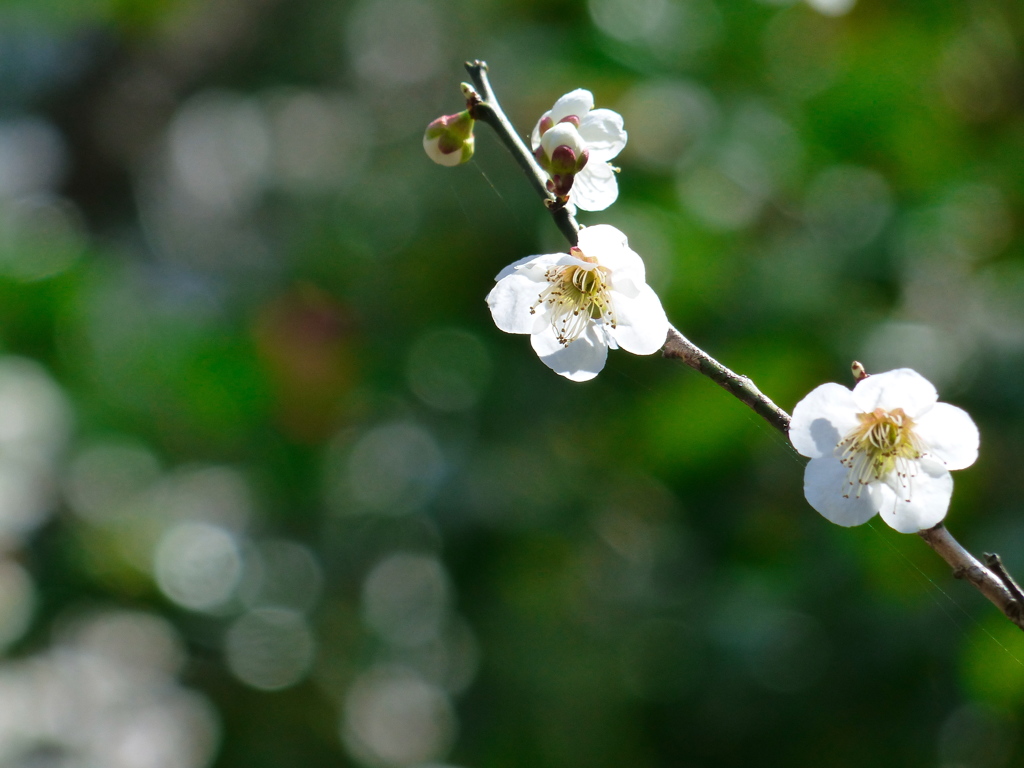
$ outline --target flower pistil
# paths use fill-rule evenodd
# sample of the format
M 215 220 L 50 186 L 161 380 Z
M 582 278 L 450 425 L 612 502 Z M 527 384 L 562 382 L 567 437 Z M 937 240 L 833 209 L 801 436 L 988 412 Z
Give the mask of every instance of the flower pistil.
M 589 264 L 585 265 L 573 264 L 550 267 L 544 274 L 549 285 L 539 294 L 537 301 L 530 308 L 531 314 L 535 314 L 537 307 L 545 303 L 550 307 L 552 327 L 558 342 L 563 346 L 567 346 L 582 335 L 591 320 L 603 323 L 614 329 L 618 326 L 610 294 L 610 271 L 585 256 L 579 248 L 572 248 L 569 254 Z
M 909 501 L 909 479 L 916 475 L 915 462 L 927 453 L 926 446 L 914 431 L 915 423 L 900 407 L 889 411 L 877 407 L 873 412 L 856 414 L 859 424 L 838 443 L 835 452 L 842 464 L 848 468 L 847 481 L 850 488 L 856 486 L 856 497 L 860 498 L 861 490 L 871 482 L 883 480 L 894 471 Z M 850 491 L 843 495 L 848 499 Z

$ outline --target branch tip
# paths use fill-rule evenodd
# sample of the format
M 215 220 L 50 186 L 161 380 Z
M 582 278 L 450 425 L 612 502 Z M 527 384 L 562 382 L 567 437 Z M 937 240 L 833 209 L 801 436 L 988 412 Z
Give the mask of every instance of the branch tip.
M 995 553 L 983 553 L 987 567 L 997 576 L 1018 603 L 1024 604 L 1024 593 L 1016 581 L 1010 574 L 1003 563 L 1000 556 Z

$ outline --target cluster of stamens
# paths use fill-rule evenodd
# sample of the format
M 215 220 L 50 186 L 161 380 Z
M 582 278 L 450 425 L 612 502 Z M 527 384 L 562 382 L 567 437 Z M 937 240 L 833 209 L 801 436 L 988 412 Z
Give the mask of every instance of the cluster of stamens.
M 846 499 L 853 492 L 858 499 L 863 488 L 872 482 L 883 480 L 894 472 L 904 491 L 904 499 L 910 501 L 910 479 L 916 475 L 916 461 L 926 454 L 926 447 L 914 431 L 915 422 L 900 407 L 888 412 L 880 407 L 871 412 L 856 414 L 860 423 L 838 443 L 835 451 L 842 464 L 848 468 Z
M 575 264 L 555 266 L 546 270 L 545 277 L 549 284 L 539 295 L 536 303 L 531 306 L 530 311 L 533 315 L 539 305 L 547 304 L 551 315 L 551 324 L 559 344 L 567 346 L 584 333 L 591 321 L 605 324 L 614 329 L 617 323 L 610 295 L 609 272 L 606 268 L 597 265 L 593 259 L 588 258 L 576 247 L 569 252 L 578 259 L 595 264 L 590 268 Z

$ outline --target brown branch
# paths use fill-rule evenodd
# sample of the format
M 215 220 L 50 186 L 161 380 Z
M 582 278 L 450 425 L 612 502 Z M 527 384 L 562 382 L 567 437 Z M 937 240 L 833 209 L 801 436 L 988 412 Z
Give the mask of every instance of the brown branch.
M 676 329 L 670 326 L 666 343 L 662 350 L 663 357 L 681 360 L 692 368 L 721 386 L 767 421 L 772 426 L 788 438 L 790 416 L 759 390 L 750 378 L 734 372 L 694 345 Z
M 1002 611 L 1015 625 L 1024 630 L 1024 594 L 1006 571 L 997 555 L 986 555 L 989 568 L 982 564 L 953 538 L 942 523 L 930 529 L 919 531 L 918 535 L 953 568 L 954 577 L 966 580 Z M 546 188 L 547 177 L 518 135 L 499 105 L 487 78 L 487 65 L 480 60 L 464 64 L 478 90 L 479 102 L 474 98 L 470 105 L 474 117 L 490 125 L 525 172 L 532 186 L 552 213 L 556 223 L 571 245 L 576 245 L 579 226 L 567 209 L 554 207 L 555 198 Z M 732 371 L 692 343 L 671 325 L 662 352 L 664 357 L 679 360 L 716 383 L 749 407 L 788 439 L 790 416 L 757 388 L 751 379 Z M 867 375 L 862 366 L 855 362 L 853 372 L 858 381 Z

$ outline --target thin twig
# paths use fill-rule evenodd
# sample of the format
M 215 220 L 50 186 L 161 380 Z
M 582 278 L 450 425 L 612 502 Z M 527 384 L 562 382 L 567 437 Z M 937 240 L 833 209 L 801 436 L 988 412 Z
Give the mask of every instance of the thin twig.
M 504 113 L 489 83 L 487 64 L 481 61 L 465 62 L 465 67 L 478 91 L 480 102 L 471 106 L 471 113 L 474 118 L 490 125 L 525 173 L 535 192 L 540 196 L 551 213 L 556 224 L 571 246 L 577 246 L 579 226 L 568 206 L 558 204 L 553 194 L 547 188 L 548 175 L 542 170 Z
M 736 373 L 720 363 L 687 339 L 676 329 L 670 326 L 666 343 L 662 350 L 663 357 L 681 360 L 695 370 L 714 381 L 752 409 L 772 426 L 788 438 L 790 416 L 759 390 L 750 378 Z
M 987 555 L 988 567 L 982 564 L 953 538 L 942 523 L 930 529 L 919 531 L 918 535 L 953 568 L 953 575 L 970 583 L 1003 612 L 1016 625 L 1024 631 L 1024 594 L 1007 572 L 997 555 Z M 499 105 L 488 80 L 486 64 L 480 60 L 464 64 L 481 97 L 470 105 L 474 117 L 490 125 L 525 172 L 531 184 L 551 212 L 560 230 L 573 247 L 577 244 L 579 225 L 566 207 L 557 208 L 553 194 L 547 190 L 547 177 L 518 135 Z M 664 357 L 678 359 L 721 386 L 753 410 L 787 438 L 791 417 L 759 390 L 750 378 L 733 372 L 691 342 L 671 325 L 662 351 Z M 860 373 L 855 366 L 854 374 L 857 379 L 867 375 L 860 365 Z

